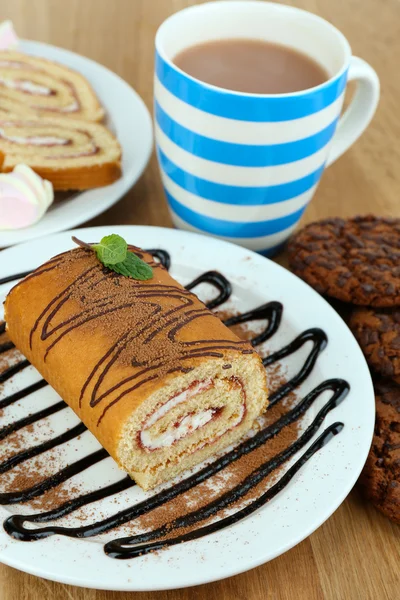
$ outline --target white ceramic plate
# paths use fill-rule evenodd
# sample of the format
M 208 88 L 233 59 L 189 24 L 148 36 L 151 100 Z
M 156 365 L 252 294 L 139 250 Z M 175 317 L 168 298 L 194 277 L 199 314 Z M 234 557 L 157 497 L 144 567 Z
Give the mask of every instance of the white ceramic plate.
M 114 590 L 155 590 L 177 588 L 205 583 L 234 575 L 257 566 L 278 556 L 306 538 L 336 510 L 352 488 L 365 461 L 372 438 L 374 421 L 374 395 L 368 368 L 355 340 L 345 324 L 331 307 L 313 290 L 292 274 L 276 264 L 241 247 L 187 232 L 148 227 L 121 226 L 111 228 L 134 244 L 147 248 L 164 248 L 171 254 L 173 275 L 185 284 L 207 270 L 217 269 L 233 283 L 233 296 L 227 305 L 243 312 L 275 299 L 284 304 L 282 323 L 277 332 L 265 345 L 271 352 L 282 347 L 308 328 L 320 327 L 327 333 L 328 341 L 309 377 L 297 388 L 299 399 L 327 379 L 344 378 L 351 386 L 350 392 L 342 403 L 327 415 L 321 428 L 313 440 L 327 427 L 337 421 L 344 423 L 344 429 L 308 461 L 284 490 L 262 508 L 238 523 L 195 541 L 186 542 L 147 556 L 126 560 L 108 558 L 103 551 L 104 542 L 122 535 L 111 531 L 99 538 L 80 540 L 58 536 L 30 543 L 15 541 L 0 528 L 0 561 L 19 569 L 46 578 L 80 586 Z M 54 255 L 71 247 L 71 231 L 8 249 L 0 253 L 0 278 L 35 267 Z M 0 427 L 57 401 L 57 394 L 47 386 L 39 392 L 5 409 L 0 421 Z M 92 489 L 120 479 L 122 475 L 110 457 L 77 477 Z M 59 467 L 100 447 L 90 432 L 84 432 L 79 442 L 75 440 L 63 446 Z M 0 399 L 34 381 L 39 376 L 31 366 L 5 383 Z M 79 422 L 68 407 L 49 418 L 53 430 L 59 433 Z M 137 486 L 117 495 L 118 510 L 153 494 L 143 492 Z M 308 341 L 286 364 L 289 377 L 299 370 L 311 348 Z M 97 515 L 115 513 L 115 505 L 104 500 L 92 505 L 86 522 L 94 522 Z M 76 231 L 81 239 L 92 241 L 112 232 L 109 228 L 101 227 Z M 33 513 L 31 508 L 15 506 L 0 506 L 0 522 L 14 513 Z M 303 428 L 330 397 L 329 391 L 324 393 L 303 420 Z M 196 289 L 200 296 L 210 298 L 215 292 L 203 284 Z M 57 524 L 83 525 L 71 515 Z M 12 284 L 4 284 L 1 289 L 1 300 Z M 46 427 L 38 433 L 46 438 Z
M 75 227 L 95 217 L 116 203 L 136 182 L 144 170 L 151 154 L 153 143 L 153 134 L 151 117 L 143 101 L 130 85 L 107 68 L 87 58 L 66 50 L 42 43 L 30 41 L 21 41 L 21 48 L 23 52 L 59 62 L 83 74 L 89 81 L 106 111 L 106 123 L 116 136 L 122 148 L 122 177 L 111 185 L 81 192 L 74 192 L 63 194 L 62 199 L 54 203 L 40 222 L 28 228 L 12 231 L 0 231 L 0 248 L 12 245 Z

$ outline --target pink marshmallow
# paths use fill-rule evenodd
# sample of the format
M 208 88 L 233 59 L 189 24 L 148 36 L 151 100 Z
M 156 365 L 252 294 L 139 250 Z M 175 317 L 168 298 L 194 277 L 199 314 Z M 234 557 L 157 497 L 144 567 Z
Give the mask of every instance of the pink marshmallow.
M 19 40 L 15 32 L 13 24 L 10 20 L 6 20 L 0 24 L 0 50 L 14 49 L 18 47 L 19 43 Z

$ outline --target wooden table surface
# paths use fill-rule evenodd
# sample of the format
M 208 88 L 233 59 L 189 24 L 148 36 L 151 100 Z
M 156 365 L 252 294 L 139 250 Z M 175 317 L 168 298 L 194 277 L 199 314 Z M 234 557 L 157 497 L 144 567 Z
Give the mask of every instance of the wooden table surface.
M 306 540 L 284 555 L 250 572 L 216 583 L 177 591 L 132 594 L 81 589 L 39 579 L 0 564 L 0 600 L 81 600 L 125 600 L 133 597 L 138 600 L 233 600 L 398 600 L 400 596 L 400 530 L 362 500 L 354 489 L 345 502 L 328 521 Z M 336 215 L 345 216 L 370 212 L 400 217 L 400 0 L 293 0 L 285 2 L 315 12 L 329 20 L 342 31 L 349 40 L 355 53 L 371 63 L 380 75 L 382 90 L 381 102 L 376 117 L 368 130 L 349 152 L 327 171 L 304 220 Z M 153 46 L 156 29 L 165 18 L 176 11 L 197 2 L 188 0 L 11 0 L 0 0 L 0 19 L 11 18 L 20 36 L 54 44 L 85 55 L 107 66 L 133 85 L 151 110 L 152 104 Z M 115 206 L 86 225 L 141 224 L 171 226 L 154 155 L 147 170 L 134 188 Z

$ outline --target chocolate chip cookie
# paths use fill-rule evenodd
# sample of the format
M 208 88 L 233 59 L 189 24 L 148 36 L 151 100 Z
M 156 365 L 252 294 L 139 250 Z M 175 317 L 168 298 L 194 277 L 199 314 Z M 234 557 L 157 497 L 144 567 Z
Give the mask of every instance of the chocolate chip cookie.
M 325 219 L 308 225 L 292 238 L 288 246 L 289 262 L 292 271 L 303 279 L 319 292 L 352 304 L 380 307 L 400 306 L 400 219 L 381 218 L 370 215 L 346 220 L 338 218 Z
M 400 523 L 400 386 L 392 381 L 385 379 L 375 381 L 376 411 L 376 420 L 374 437 L 368 458 L 359 480 L 360 485 L 366 497 L 385 515 L 396 523 Z
M 351 315 L 349 321 L 349 325 L 353 332 L 369 364 L 379 373 L 385 376 L 393 379 L 400 384 L 400 308 L 392 309 L 356 308 Z

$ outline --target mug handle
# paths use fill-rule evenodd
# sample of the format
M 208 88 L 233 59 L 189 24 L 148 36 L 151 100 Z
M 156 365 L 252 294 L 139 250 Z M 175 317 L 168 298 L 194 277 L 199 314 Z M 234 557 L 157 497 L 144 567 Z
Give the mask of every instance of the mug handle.
M 376 72 L 367 62 L 360 58 L 353 56 L 351 59 L 348 75 L 348 81 L 357 80 L 357 88 L 351 103 L 342 116 L 339 121 L 326 164 L 327 167 L 343 154 L 360 136 L 368 126 L 375 112 L 379 100 L 380 90 L 380 86 L 379 79 Z

